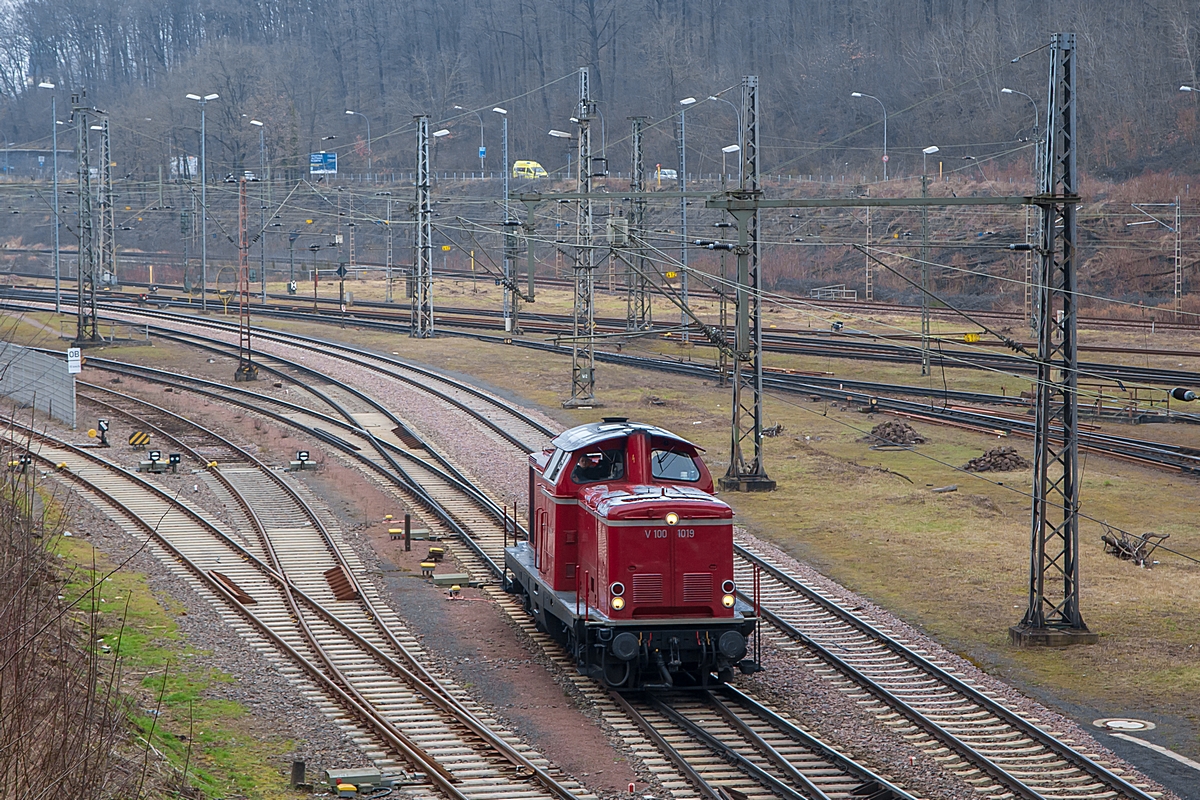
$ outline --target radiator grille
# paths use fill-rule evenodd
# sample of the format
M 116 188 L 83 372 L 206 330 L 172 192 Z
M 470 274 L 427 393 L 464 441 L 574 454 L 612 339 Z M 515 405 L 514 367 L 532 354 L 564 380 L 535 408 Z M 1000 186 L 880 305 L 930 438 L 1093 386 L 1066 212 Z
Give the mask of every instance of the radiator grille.
M 683 573 L 683 603 L 704 603 L 711 602 L 713 597 L 713 579 L 711 573 Z
M 634 604 L 661 604 L 663 600 L 663 582 L 661 574 L 635 574 L 632 579 L 632 596 Z

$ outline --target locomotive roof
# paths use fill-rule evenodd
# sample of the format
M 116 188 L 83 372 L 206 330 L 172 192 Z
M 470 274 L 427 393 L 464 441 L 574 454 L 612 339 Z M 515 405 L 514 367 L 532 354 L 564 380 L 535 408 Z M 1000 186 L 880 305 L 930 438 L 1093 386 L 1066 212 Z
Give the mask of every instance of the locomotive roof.
M 685 439 L 664 429 L 645 423 L 631 422 L 625 419 L 608 418 L 599 422 L 578 426 L 562 433 L 551 441 L 554 446 L 567 451 L 575 451 L 599 442 L 622 436 L 627 437 L 636 432 L 645 432 L 653 436 L 664 438 L 692 447 L 698 450 L 702 449 Z

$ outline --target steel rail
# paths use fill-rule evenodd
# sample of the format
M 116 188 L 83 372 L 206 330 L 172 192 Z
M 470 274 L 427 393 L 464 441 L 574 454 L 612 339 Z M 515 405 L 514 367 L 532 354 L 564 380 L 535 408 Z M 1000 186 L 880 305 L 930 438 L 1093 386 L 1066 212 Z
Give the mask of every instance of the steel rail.
M 403 450 L 387 442 L 379 441 L 361 428 L 305 407 L 243 389 L 163 370 L 104 359 L 93 358 L 89 363 L 99 366 L 108 371 L 174 385 L 183 380 L 200 386 L 190 386 L 188 390 L 219 401 L 232 404 L 260 414 L 290 427 L 298 428 L 320 439 L 374 470 L 385 479 L 412 494 L 433 513 L 461 540 L 483 560 L 494 575 L 501 576 L 504 572 L 462 525 L 415 481 L 409 477 L 392 457 L 392 452 L 402 454 Z M 338 427 L 367 439 L 382 450 L 382 456 L 397 473 L 390 472 L 362 453 L 356 445 L 319 429 L 306 428 L 278 412 L 272 412 L 262 407 L 263 403 L 277 405 L 307 416 L 321 419 L 331 426 Z M 502 520 L 502 514 L 493 514 L 497 520 Z M 436 469 L 425 466 L 436 474 Z
M 525 770 L 556 796 L 566 800 L 574 800 L 575 795 L 497 736 L 454 696 L 412 653 L 381 620 L 381 615 L 359 584 L 352 568 L 315 511 L 282 478 L 247 451 L 216 433 L 169 410 L 135 397 L 104 387 L 84 384 L 88 389 L 106 392 L 138 404 L 192 427 L 238 453 L 267 477 L 300 509 L 320 534 L 329 552 L 354 587 L 358 601 L 366 610 L 376 629 L 407 661 L 414 674 L 292 583 L 284 568 L 265 527 L 241 492 L 217 469 L 213 473 L 231 493 L 240 500 L 244 510 L 251 519 L 260 539 L 271 558 L 272 565 L 284 581 L 289 592 L 294 592 L 358 645 L 380 659 L 428 700 L 461 723 L 515 766 Z M 204 458 L 186 443 L 157 426 L 151 425 L 163 436 L 175 442 L 203 464 Z M 131 413 L 111 406 L 116 411 L 132 417 Z M 293 609 L 299 618 L 299 609 Z M 315 637 L 311 643 L 317 647 Z
M 848 756 L 834 749 L 782 717 L 776 712 L 731 684 L 725 684 L 718 690 L 723 694 L 748 707 L 753 713 L 784 734 L 802 742 L 812 750 L 822 753 L 822 757 L 843 768 L 846 772 L 876 783 L 875 791 L 861 793 L 877 800 L 913 800 L 911 794 L 878 776 Z M 737 717 L 714 692 L 713 699 L 726 714 Z M 857 790 L 851 794 L 859 795 Z
M 641 698 L 651 707 L 705 746 L 720 758 L 743 772 L 773 792 L 775 797 L 787 800 L 832 800 L 829 796 L 804 776 L 797 773 L 789 777 L 798 778 L 803 787 L 811 793 L 811 797 L 800 793 L 756 764 L 746 756 L 670 706 L 660 696 L 648 695 Z M 774 762 L 778 754 L 764 742 L 768 759 Z
M 763 557 L 735 543 L 736 554 L 770 575 L 785 586 L 920 670 L 927 673 L 1063 759 L 1104 782 L 1112 788 L 1138 800 L 1155 800 L 1152 796 L 1019 716 L 983 693 L 810 588 Z M 1029 800 L 1042 800 L 1042 796 L 970 746 L 943 729 L 907 703 L 845 661 L 831 650 L 781 618 L 775 611 L 761 606 L 762 613 L 774 625 L 818 654 L 821 658 L 870 692 L 890 707 L 897 709 L 924 731 L 956 751 L 970 754 L 973 762 L 1012 791 Z
M 333 667 L 333 678 L 319 668 L 256 616 L 248 612 L 225 585 L 218 581 L 148 523 L 105 490 L 70 472 L 58 471 L 58 475 L 65 475 L 88 490 L 102 497 L 114 507 L 122 510 L 212 591 L 225 599 L 228 605 L 256 628 L 258 632 L 287 654 L 332 695 L 340 700 L 344 707 L 372 729 L 412 763 L 418 765 L 437 787 L 456 800 L 470 800 L 454 785 L 455 777 L 390 722 L 377 715 L 360 702 L 360 696 L 343 685 L 344 677 Z M 118 475 L 176 508 L 198 525 L 208 530 L 246 558 L 257 563 L 262 570 L 278 582 L 286 582 L 267 565 L 182 505 L 158 488 L 123 469 L 92 456 L 82 449 L 30 429 L 25 429 L 31 440 L 41 440 L 78 455 Z M 31 450 L 31 456 L 54 467 L 55 461 Z
M 860 313 L 917 314 L 921 307 L 880 301 L 848 300 L 780 296 L 775 300 L 781 305 Z M 1122 319 L 1118 317 L 1079 317 L 1084 326 L 1132 329 L 1150 328 L 1189 331 L 1200 328 L 1200 322 L 1178 322 L 1162 319 Z M 355 307 L 378 309 L 377 316 L 382 319 L 408 319 L 408 304 L 366 300 L 355 300 Z M 1023 312 L 993 309 L 971 311 L 974 315 L 991 319 L 1023 322 L 1027 319 Z M 483 309 L 444 307 L 444 313 L 473 315 L 493 320 L 501 320 L 502 312 Z M 269 299 L 289 306 L 300 307 L 298 295 L 267 294 Z M 569 287 L 573 285 L 571 281 L 550 276 L 538 276 L 539 285 Z M 335 297 L 318 297 L 317 302 L 330 308 L 341 317 L 339 299 Z M 472 278 L 472 272 L 449 270 L 438 274 L 444 278 L 466 280 Z M 33 280 L 46 279 L 44 274 L 18 272 L 8 273 L 14 277 Z M 691 293 L 715 299 L 720 293 L 707 287 L 700 287 Z M 183 285 L 155 284 L 162 291 L 184 294 Z M 625 320 L 598 318 L 597 324 L 623 328 Z M 140 302 L 142 293 L 117 293 L 108 296 Z M 161 263 L 161 255 L 130 253 L 127 258 L 153 259 Z M 38 286 L 24 286 L 0 291 L 22 290 L 32 292 L 52 291 Z M 122 280 L 123 285 L 148 288 L 150 284 L 144 281 Z M 383 271 L 385 264 L 375 265 L 359 262 L 362 269 Z M 952 312 L 932 307 L 929 312 L 935 316 L 951 316 Z M 44 252 L 30 248 L 19 248 L 8 252 Z M 1152 310 L 1172 317 L 1173 311 L 1163 308 Z M 155 296 L 153 302 L 172 302 L 171 298 Z M 183 300 L 176 303 L 185 308 L 189 301 Z M 383 310 L 396 309 L 395 314 L 384 314 Z M 613 294 L 623 295 L 625 289 L 618 289 Z M 552 318 L 556 315 L 541 314 L 545 318 Z M 607 291 L 598 285 L 597 292 Z M 304 301 L 306 305 L 312 302 L 311 298 Z

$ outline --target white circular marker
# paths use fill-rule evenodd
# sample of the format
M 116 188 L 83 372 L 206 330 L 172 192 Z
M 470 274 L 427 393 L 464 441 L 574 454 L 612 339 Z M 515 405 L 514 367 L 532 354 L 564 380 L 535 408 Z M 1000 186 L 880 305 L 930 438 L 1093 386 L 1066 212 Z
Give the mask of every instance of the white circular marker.
M 1093 721 L 1093 725 L 1099 728 L 1116 731 L 1147 731 L 1156 728 L 1155 724 L 1147 721 L 1128 718 L 1106 718 Z

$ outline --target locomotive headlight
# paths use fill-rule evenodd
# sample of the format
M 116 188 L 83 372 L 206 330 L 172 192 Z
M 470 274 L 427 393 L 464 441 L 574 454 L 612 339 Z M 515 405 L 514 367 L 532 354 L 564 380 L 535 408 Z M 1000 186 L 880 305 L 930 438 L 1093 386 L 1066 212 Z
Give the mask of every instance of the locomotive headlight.
M 618 596 L 611 599 L 610 604 L 613 610 L 618 611 L 622 610 L 625 605 L 625 601 L 623 597 Z
M 722 598 L 722 605 L 726 608 L 733 608 L 735 604 L 735 599 L 734 595 L 730 594 L 725 594 Z
M 677 513 L 673 512 L 670 512 L 666 515 L 665 520 L 668 525 L 675 525 L 679 522 L 679 517 Z

